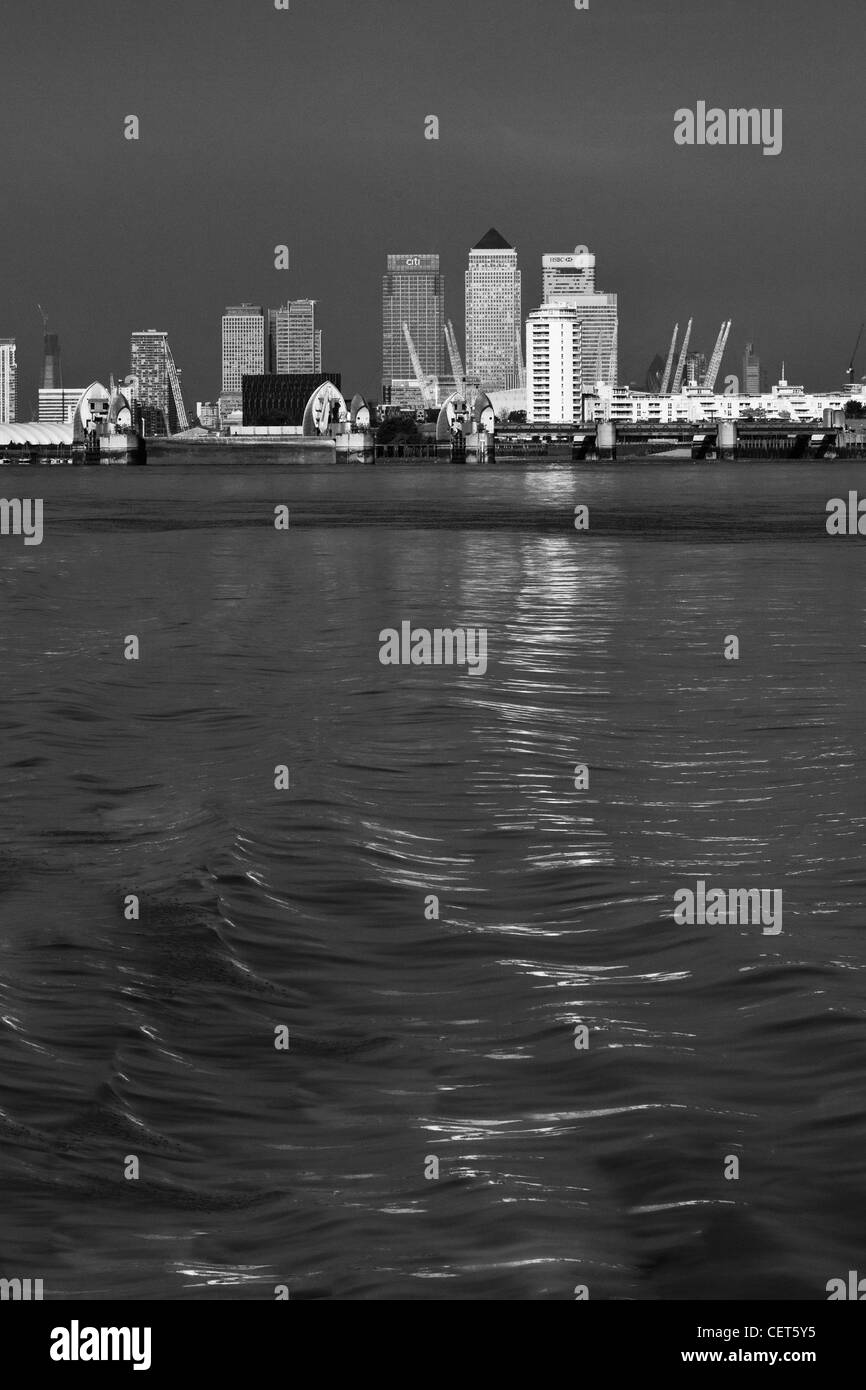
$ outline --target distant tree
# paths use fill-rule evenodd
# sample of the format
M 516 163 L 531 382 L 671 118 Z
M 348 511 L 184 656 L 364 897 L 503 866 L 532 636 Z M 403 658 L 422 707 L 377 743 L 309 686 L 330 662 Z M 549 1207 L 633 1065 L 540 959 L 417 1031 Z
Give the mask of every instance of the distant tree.
M 511 411 L 508 417 L 509 423 L 521 424 L 525 424 L 527 419 L 526 411 L 519 411 Z
M 846 404 L 845 413 L 847 418 L 863 418 L 866 414 L 866 407 L 863 403 L 852 400 Z
M 391 445 L 405 443 L 417 443 L 419 435 L 418 425 L 414 415 L 393 415 L 377 428 L 376 443 L 383 445 Z

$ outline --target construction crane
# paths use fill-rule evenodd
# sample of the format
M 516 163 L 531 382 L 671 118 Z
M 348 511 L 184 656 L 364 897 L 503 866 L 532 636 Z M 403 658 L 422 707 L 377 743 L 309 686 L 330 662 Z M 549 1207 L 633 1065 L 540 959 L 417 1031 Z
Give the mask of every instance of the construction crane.
M 674 329 L 666 362 L 660 393 L 663 395 L 667 395 L 670 384 L 679 326 L 677 322 Z
M 684 372 L 693 323 L 693 319 L 690 318 L 683 341 L 677 368 L 672 388 L 672 394 L 677 395 L 681 391 Z
M 418 354 L 414 344 L 408 324 L 404 322 L 403 329 L 414 373 L 420 389 L 423 407 L 427 409 L 435 407 L 435 392 L 434 379 L 424 374 Z
M 716 382 L 732 326 L 732 320 L 723 321 L 710 361 L 703 383 L 703 389 L 710 392 L 714 391 Z
M 855 367 L 855 363 L 860 344 L 866 325 L 862 324 L 861 325 L 852 355 L 850 363 L 846 371 L 846 379 L 849 386 L 853 385 Z
M 453 375 L 455 384 L 455 390 L 462 393 L 465 391 L 465 372 L 452 322 L 449 320 L 444 328 L 444 332 Z
M 166 338 L 165 343 L 165 355 L 168 379 L 174 399 L 179 432 L 189 429 L 188 420 L 183 402 L 178 374 L 170 348 Z M 168 433 L 168 422 L 166 420 L 166 427 Z

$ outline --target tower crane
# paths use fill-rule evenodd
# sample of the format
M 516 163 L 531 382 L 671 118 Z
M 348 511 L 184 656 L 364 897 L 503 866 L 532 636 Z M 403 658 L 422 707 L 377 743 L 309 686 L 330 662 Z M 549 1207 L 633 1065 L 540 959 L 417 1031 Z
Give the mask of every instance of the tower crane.
M 664 374 L 661 386 L 660 394 L 667 395 L 670 384 L 679 326 L 677 322 L 674 329 L 667 358 Z
M 848 386 L 853 385 L 854 378 L 855 364 L 857 354 L 863 334 L 865 325 L 861 325 L 852 355 L 850 363 L 846 371 L 846 379 Z
M 694 320 L 690 317 L 683 341 L 672 388 L 672 394 L 677 395 L 681 390 L 687 355 Z
M 456 390 L 462 394 L 465 390 L 465 372 L 452 322 L 449 320 L 444 327 L 444 332 Z
M 424 374 L 421 364 L 408 324 L 404 322 L 403 329 L 414 373 L 420 389 L 424 409 L 435 407 L 435 394 L 434 380 Z
M 703 383 L 703 389 L 712 392 L 714 389 L 732 326 L 732 320 L 723 321 Z

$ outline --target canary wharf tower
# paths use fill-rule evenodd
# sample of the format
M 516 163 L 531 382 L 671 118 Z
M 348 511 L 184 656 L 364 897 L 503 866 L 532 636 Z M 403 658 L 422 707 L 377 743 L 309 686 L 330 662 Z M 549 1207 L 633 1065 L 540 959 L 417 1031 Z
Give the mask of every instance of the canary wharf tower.
M 491 229 L 470 252 L 465 281 L 467 376 L 479 379 L 483 390 L 513 389 L 520 385 L 522 321 L 521 298 L 521 273 L 518 267 L 516 250 L 495 229 Z

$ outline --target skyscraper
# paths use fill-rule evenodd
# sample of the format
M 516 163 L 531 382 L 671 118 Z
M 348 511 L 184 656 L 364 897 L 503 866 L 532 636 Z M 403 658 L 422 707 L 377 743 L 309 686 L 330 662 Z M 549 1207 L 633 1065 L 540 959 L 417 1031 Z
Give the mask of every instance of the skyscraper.
M 521 295 L 521 274 L 517 262 L 517 252 L 495 229 L 491 229 L 470 252 L 465 281 L 467 377 L 479 379 L 483 390 L 514 389 L 520 385 L 522 324 Z
M 527 323 L 527 423 L 579 423 L 582 418 L 582 330 L 578 310 L 557 305 L 547 305 L 530 314 Z
M 696 352 L 687 354 L 685 367 L 684 382 L 687 385 L 695 384 L 700 387 L 706 377 L 708 368 L 707 354 Z
M 244 374 L 259 375 L 265 372 L 265 317 L 261 306 L 243 304 L 226 308 L 222 318 L 222 393 L 236 394 L 240 400 L 241 379 Z
M 135 331 L 131 338 L 131 375 L 135 379 L 130 392 L 141 409 L 145 434 L 161 435 L 187 429 L 188 423 L 180 387 L 179 375 L 169 346 L 166 332 L 155 330 Z
M 754 351 L 754 343 L 747 343 L 743 359 L 743 377 L 741 385 L 741 392 L 745 395 L 759 395 L 762 391 L 762 377 L 760 357 Z
M 12 424 L 16 422 L 17 367 L 16 360 L 16 340 L 12 338 L 0 338 L 0 424 Z
M 618 310 L 617 295 L 600 292 L 595 289 L 595 256 L 584 246 L 578 246 L 572 254 L 544 255 L 543 260 L 544 305 L 558 305 L 577 309 L 582 328 L 583 389 L 592 390 L 598 382 L 614 388 L 618 383 Z
M 546 304 L 563 295 L 570 294 L 593 294 L 595 289 L 595 255 L 589 251 L 587 247 L 582 245 L 575 248 L 574 253 L 556 254 L 548 254 L 543 257 L 543 299 Z
M 268 311 L 268 369 L 276 374 L 302 373 L 321 373 L 321 330 L 316 327 L 316 301 L 307 298 L 288 302 L 282 308 Z
M 399 405 L 419 405 L 421 396 L 404 331 L 404 323 L 408 326 L 421 366 L 422 375 L 435 379 L 437 385 L 444 372 L 444 278 L 440 272 L 440 257 L 436 254 L 388 254 L 382 290 L 382 397 L 384 402 Z
M 50 333 L 46 331 L 43 338 L 43 356 L 40 380 L 40 389 L 59 389 L 63 386 L 59 336 L 55 333 Z

